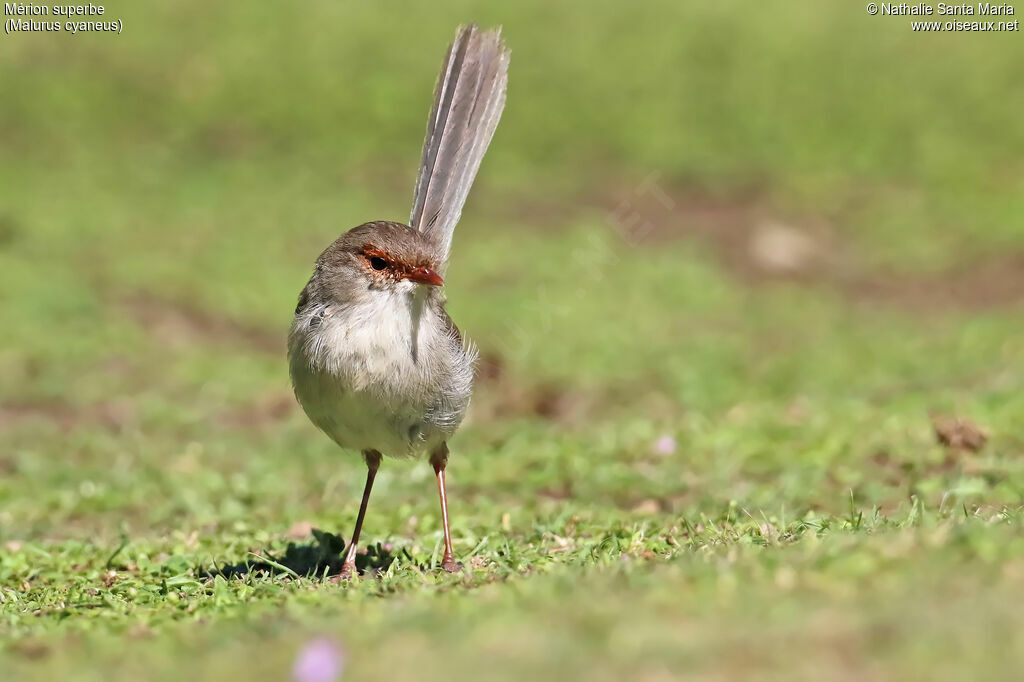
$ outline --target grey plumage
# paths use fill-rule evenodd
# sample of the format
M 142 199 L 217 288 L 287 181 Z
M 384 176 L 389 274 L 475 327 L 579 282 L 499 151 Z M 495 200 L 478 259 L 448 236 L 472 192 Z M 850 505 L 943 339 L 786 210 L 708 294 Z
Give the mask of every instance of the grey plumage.
M 359 226 L 342 235 L 320 255 L 309 283 L 301 294 L 289 338 L 290 372 L 296 396 L 312 422 L 344 448 L 376 451 L 398 458 L 432 453 L 452 435 L 464 417 L 471 395 L 476 350 L 464 340 L 445 310 L 441 290 L 404 280 L 401 271 L 390 267 L 378 272 L 367 266 L 366 249 L 383 254 L 397 263 L 432 265 L 438 260 L 433 242 L 405 225 L 381 220 Z
M 493 136 L 505 103 L 509 53 L 501 41 L 500 28 L 481 32 L 475 24 L 458 28 L 455 40 L 450 46 L 435 89 L 434 103 L 429 117 L 409 225 L 432 238 L 442 256 L 442 269 L 449 253 L 454 230 L 485 152 Z

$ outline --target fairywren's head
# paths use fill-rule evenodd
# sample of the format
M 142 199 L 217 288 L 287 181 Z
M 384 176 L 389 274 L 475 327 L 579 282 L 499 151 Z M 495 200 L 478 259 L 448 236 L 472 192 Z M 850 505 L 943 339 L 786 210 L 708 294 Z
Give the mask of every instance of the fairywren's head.
M 316 276 L 320 281 L 321 293 L 338 301 L 348 301 L 368 291 L 380 291 L 394 293 L 414 293 L 421 287 L 441 287 L 444 281 L 438 272 L 442 264 L 437 248 L 426 235 L 400 223 L 377 221 L 361 225 L 342 235 L 321 254 L 316 264 Z

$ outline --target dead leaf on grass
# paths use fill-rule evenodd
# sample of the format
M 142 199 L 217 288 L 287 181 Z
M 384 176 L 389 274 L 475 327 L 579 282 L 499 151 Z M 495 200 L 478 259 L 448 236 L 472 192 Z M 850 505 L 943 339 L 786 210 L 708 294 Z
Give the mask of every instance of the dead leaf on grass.
M 988 434 L 974 422 L 970 419 L 932 414 L 931 420 L 935 435 L 939 443 L 948 448 L 973 452 L 977 452 L 984 446 L 988 439 Z

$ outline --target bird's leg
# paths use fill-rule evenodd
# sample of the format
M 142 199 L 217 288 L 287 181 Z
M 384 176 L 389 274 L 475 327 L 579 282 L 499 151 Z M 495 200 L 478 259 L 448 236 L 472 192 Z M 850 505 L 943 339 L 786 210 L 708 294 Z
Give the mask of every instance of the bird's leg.
M 460 568 L 459 564 L 455 561 L 452 548 L 447 505 L 445 481 L 445 471 L 448 455 L 448 450 L 446 444 L 442 443 L 441 447 L 431 456 L 431 462 L 436 475 L 440 499 L 443 527 L 445 548 L 442 563 L 442 568 L 449 573 L 457 572 Z
M 360 535 L 373 484 L 378 469 L 381 461 L 381 454 L 374 450 L 367 450 L 362 453 L 367 466 L 367 475 L 362 499 L 355 526 L 346 554 L 341 573 L 341 578 L 350 578 L 355 572 L 355 559 Z

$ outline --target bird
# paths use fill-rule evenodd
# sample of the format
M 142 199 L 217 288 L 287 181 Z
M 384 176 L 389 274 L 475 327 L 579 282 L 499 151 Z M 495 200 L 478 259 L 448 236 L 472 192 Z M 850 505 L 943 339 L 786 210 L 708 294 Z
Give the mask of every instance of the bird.
M 434 470 L 440 502 L 445 547 L 440 567 L 451 573 L 461 569 L 453 554 L 448 514 L 445 473 L 449 455 L 448 441 L 460 425 L 470 404 L 477 352 L 448 315 L 443 290 L 454 230 L 505 105 L 510 54 L 499 29 L 483 30 L 472 24 L 459 27 L 449 46 L 434 90 L 408 224 L 384 219 L 363 223 L 338 236 L 317 258 L 312 275 L 300 294 L 288 336 L 289 375 L 296 398 L 311 422 L 343 449 L 360 452 L 368 468 L 362 498 L 340 576 L 344 579 L 354 576 L 357 549 L 374 481 L 383 456 L 401 459 L 427 458 Z

